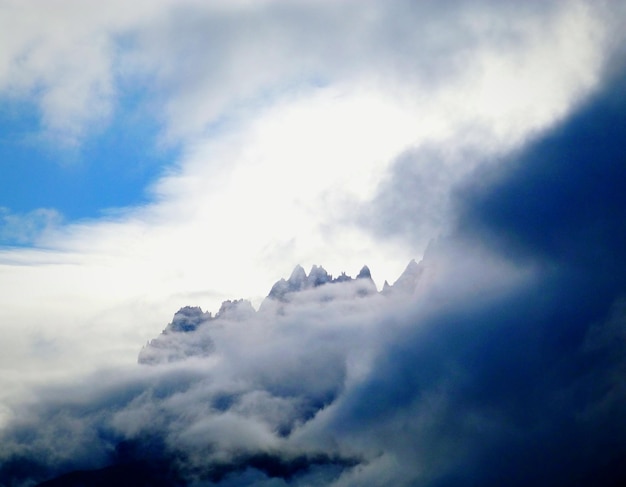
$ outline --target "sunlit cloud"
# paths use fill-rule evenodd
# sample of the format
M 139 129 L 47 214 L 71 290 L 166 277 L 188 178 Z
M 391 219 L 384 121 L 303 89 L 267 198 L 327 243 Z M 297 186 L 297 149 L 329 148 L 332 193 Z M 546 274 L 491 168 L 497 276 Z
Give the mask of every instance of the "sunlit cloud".
M 0 103 L 7 108 L 0 122 L 6 180 L 33 183 L 2 187 L 0 202 L 0 316 L 0 426 L 0 482 L 11 483 L 31 467 L 25 485 L 74 470 L 99 469 L 133 460 L 161 461 L 162 467 L 142 471 L 149 478 L 177 476 L 194 485 L 458 485 L 470 479 L 493 486 L 513 472 L 545 473 L 548 485 L 601 474 L 625 456 L 619 441 L 613 457 L 603 448 L 609 422 L 624 430 L 614 414 L 624 395 L 612 380 L 624 366 L 610 343 L 623 332 L 621 197 L 617 188 L 624 171 L 614 164 L 622 114 L 619 96 L 623 7 L 607 3 L 575 2 L 354 2 L 108 2 L 106 7 L 68 0 L 56 2 L 5 2 L 0 8 Z M 298 264 L 307 271 L 321 264 L 335 277 L 370 266 L 374 283 L 348 282 L 301 289 L 284 302 L 265 299 L 272 285 Z M 91 209 L 73 217 L 38 197 L 50 188 L 27 173 L 54 164 L 61 192 L 73 193 L 66 181 L 91 178 Z M 144 350 L 177 358 L 150 366 L 136 363 L 139 352 L 183 306 L 199 306 L 213 315 L 189 334 L 165 333 Z M 108 162 L 92 154 L 103 144 L 120 144 L 110 155 L 110 173 L 92 171 Z M 600 453 L 574 452 L 565 442 L 587 439 Z M 490 470 L 484 467 L 501 448 L 511 455 Z M 236 312 L 221 302 L 241 298 L 251 301 Z M 118 198 L 115 173 L 127 183 Z M 592 387 L 593 379 L 606 386 L 606 396 Z M 559 423 L 570 436 L 558 441 Z M 24 442 L 36 430 L 38 441 Z M 524 470 L 525 458 L 537 468 Z

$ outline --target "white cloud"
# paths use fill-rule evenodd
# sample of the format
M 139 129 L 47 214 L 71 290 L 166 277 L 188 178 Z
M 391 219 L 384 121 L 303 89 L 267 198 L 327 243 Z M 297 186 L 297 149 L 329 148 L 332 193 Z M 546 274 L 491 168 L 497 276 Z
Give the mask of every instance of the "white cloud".
M 182 143 L 182 154 L 169 173 L 154 183 L 152 204 L 123 210 L 115 217 L 69 224 L 47 233 L 38 243 L 48 251 L 2 249 L 0 323 L 19 323 L 19 328 L 8 326 L 0 357 L 13 388 L 25 374 L 36 376 L 44 365 L 49 373 L 67 373 L 78 362 L 88 369 L 107 361 L 133 362 L 137 349 L 182 305 L 197 304 L 214 311 L 223 299 L 245 297 L 258 301 L 274 281 L 296 265 L 324 264 L 332 274 L 353 273 L 368 263 L 379 286 L 384 279 L 394 280 L 411 257 L 420 257 L 425 247 L 402 241 L 384 241 L 354 224 L 354 209 L 372 197 L 380 179 L 402 151 L 432 142 L 455 156 L 469 146 L 489 156 L 516 147 L 526 137 L 563 116 L 580 97 L 593 88 L 603 57 L 598 14 L 581 4 L 518 7 L 513 5 L 452 3 L 450 8 L 407 2 L 303 2 L 227 3 L 185 2 L 109 2 L 105 5 L 86 2 L 14 2 L 0 5 L 0 88 L 3 96 L 18 96 L 39 106 L 44 130 L 65 143 L 78 144 L 92 126 L 112 121 L 122 85 L 135 82 L 153 89 L 155 113 L 161 113 L 165 139 Z M 475 166 L 453 156 L 437 193 L 445 193 Z M 447 208 L 436 200 L 431 209 L 440 220 L 445 219 Z M 433 225 L 426 241 L 441 230 Z
M 0 207 L 0 241 L 8 241 L 20 244 L 30 244 L 43 236 L 49 231 L 59 226 L 63 220 L 62 216 L 57 210 L 46 208 L 40 208 L 29 212 L 25 214 L 16 214 L 11 212 L 8 208 Z
M 152 188 L 153 202 L 106 218 L 54 226 L 38 238 L 39 248 L 0 250 L 0 390 L 2 433 L 0 459 L 19 454 L 64 468 L 96 468 L 114 460 L 122 440 L 139 441 L 139 450 L 160 460 L 158 448 L 172 448 L 193 472 L 215 463 L 250 483 L 269 480 L 261 471 L 244 470 L 258 453 L 286 463 L 303 455 L 314 467 L 293 480 L 294 485 L 442 485 L 472 476 L 480 485 L 501 485 L 501 478 L 527 485 L 525 476 L 540 475 L 552 484 L 623 459 L 623 392 L 617 385 L 625 365 L 613 335 L 623 337 L 623 257 L 623 235 L 615 182 L 593 177 L 599 169 L 621 176 L 610 149 L 596 160 L 584 159 L 570 182 L 563 154 L 543 154 L 556 184 L 567 183 L 563 192 L 545 183 L 536 158 L 517 169 L 518 184 L 471 180 L 477 190 L 491 188 L 491 213 L 477 203 L 465 220 L 488 227 L 495 236 L 465 228 L 430 245 L 415 293 L 359 296 L 352 285 L 330 285 L 301 292 L 286 306 L 268 307 L 241 320 L 222 317 L 178 341 L 182 348 L 211 340 L 211 355 L 153 367 L 131 365 L 144 341 L 155 336 L 178 307 L 191 304 L 213 311 L 226 298 L 248 297 L 256 300 L 295 265 L 323 264 L 334 275 L 369 264 L 377 283 L 395 278 L 411 256 L 421 256 L 425 241 L 451 227 L 450 191 L 483 162 L 517 149 L 562 118 L 600 82 L 606 38 L 595 12 L 579 4 L 465 4 L 375 3 L 353 12 L 355 3 L 274 2 L 213 6 L 188 2 L 184 6 L 139 4 L 126 13 L 77 12 L 80 28 L 59 14 L 60 31 L 43 29 L 54 41 L 40 66 L 34 53 L 25 55 L 25 67 L 0 71 L 2 86 L 21 86 L 27 93 L 37 80 L 49 83 L 55 104 L 36 97 L 51 125 L 76 143 L 90 119 L 85 110 L 91 98 L 112 105 L 115 91 L 100 90 L 94 80 L 114 65 L 153 81 L 169 136 L 183 142 L 182 157 Z M 385 207 L 389 228 L 403 224 L 414 207 L 430 212 L 425 226 L 394 243 L 357 225 L 354 211 L 364 209 L 378 191 L 398 192 L 400 202 L 424 199 L 419 205 Z M 111 63 L 108 41 L 85 49 L 98 58 L 81 79 L 75 59 L 55 71 L 47 62 L 66 53 L 97 24 L 129 38 Z M 545 221 L 531 214 L 505 188 L 550 199 Z M 576 196 L 605 187 L 613 191 L 613 201 L 585 201 L 564 225 L 560 223 Z M 78 92 L 67 125 L 59 116 L 71 86 Z M 400 154 L 434 155 L 427 160 L 407 157 L 405 167 L 396 165 Z M 4 57 L 3 67 L 17 61 L 21 46 Z M 414 175 L 425 175 L 424 192 L 415 192 Z M 497 236 L 523 249 L 498 248 Z M 589 253 L 579 228 L 600 251 Z M 555 222 L 560 238 L 542 235 Z M 34 25 L 43 25 L 43 16 L 33 11 Z M 494 452 L 507 452 L 495 463 Z
M 179 344 L 200 343 L 209 338 L 216 345 L 211 356 L 193 357 L 174 364 L 115 369 L 93 375 L 62 387 L 39 387 L 37 401 L 15 412 L 15 430 L 9 429 L 3 439 L 0 455 L 7 459 L 12 453 L 24 454 L 21 431 L 39 430 L 38 441 L 28 445 L 28 453 L 56 468 L 66 460 L 75 468 L 97 468 L 107 462 L 104 453 L 121 440 L 140 441 L 148 434 L 153 449 L 160 442 L 180 453 L 185 474 L 208 472 L 213 464 L 234 468 L 235 479 L 244 474 L 237 461 L 245 467 L 247 456 L 274 455 L 278 461 L 288 462 L 300 455 L 308 455 L 311 462 L 334 458 L 328 477 L 307 480 L 312 485 L 361 485 L 367 480 L 373 485 L 384 479 L 397 485 L 432 476 L 430 462 L 435 455 L 420 444 L 431 439 L 428 424 L 437 399 L 435 390 L 427 405 L 405 411 L 401 404 L 387 404 L 385 395 L 372 392 L 364 403 L 359 402 L 364 389 L 378 382 L 385 389 L 396 383 L 403 389 L 411 387 L 399 377 L 385 375 L 385 356 L 411 367 L 407 357 L 394 355 L 394 351 L 421 333 L 439 335 L 436 317 L 450 309 L 467 309 L 467 302 L 485 304 L 500 297 L 527 285 L 533 274 L 465 245 L 449 245 L 431 253 L 415 294 L 402 296 L 354 293 L 357 282 L 326 285 L 295 294 L 291 302 L 279 309 L 268 307 L 241 320 L 226 316 L 200 324 L 195 332 L 178 332 Z M 465 455 L 472 449 L 467 443 L 454 446 L 437 437 L 441 469 L 456 464 L 456 454 Z M 366 428 L 360 428 L 359 405 L 383 416 Z M 426 365 L 437 368 L 431 356 L 425 355 Z M 459 272 L 469 278 L 454 285 Z M 448 396 L 442 392 L 439 402 L 445 405 Z M 417 450 L 424 456 L 406 459 Z M 71 431 L 72 435 L 58 435 L 59 430 Z M 408 375 L 429 374 L 418 369 Z M 37 427 L 43 417 L 46 427 Z M 95 442 L 99 448 L 85 447 Z

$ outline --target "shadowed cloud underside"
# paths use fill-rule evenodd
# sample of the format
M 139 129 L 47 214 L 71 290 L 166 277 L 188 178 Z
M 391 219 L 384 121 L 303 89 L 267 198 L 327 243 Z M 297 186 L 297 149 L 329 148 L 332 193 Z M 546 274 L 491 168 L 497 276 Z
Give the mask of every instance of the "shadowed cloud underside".
M 42 25 L 33 11 L 0 29 L 10 55 L 0 53 L 0 90 L 32 98 L 47 134 L 84 148 L 95 126 L 115 119 L 115 72 L 126 82 L 150 74 L 166 141 L 183 144 L 179 161 L 148 190 L 154 201 L 103 220 L 64 224 L 62 214 L 40 209 L 24 218 L 0 207 L 0 216 L 13 237 L 40 241 L 48 247 L 1 250 L 0 278 L 4 279 L 2 380 L 15 387 L 0 395 L 0 487 L 128 485 L 174 487 L 379 487 L 501 487 L 616 487 L 626 484 L 626 358 L 626 103 L 620 7 L 581 2 L 528 4 L 502 2 L 374 3 L 275 2 L 172 6 L 165 0 L 162 9 L 152 10 L 139 1 L 125 13 L 76 11 L 85 24 L 82 31 L 53 8 Z M 104 336 L 114 336 L 131 350 L 131 360 L 93 368 L 86 356 L 111 353 Z M 31 22 L 41 27 L 44 44 L 17 36 Z M 77 46 L 88 63 L 52 63 Z M 54 358 L 65 357 L 72 372 L 54 377 Z M 41 378 L 37 383 L 12 372 L 30 366 Z M 28 361 L 13 350 L 25 343 Z M 266 291 L 266 298 L 237 299 Z M 384 280 L 397 268 L 393 285 Z M 379 262 L 363 258 L 381 252 Z

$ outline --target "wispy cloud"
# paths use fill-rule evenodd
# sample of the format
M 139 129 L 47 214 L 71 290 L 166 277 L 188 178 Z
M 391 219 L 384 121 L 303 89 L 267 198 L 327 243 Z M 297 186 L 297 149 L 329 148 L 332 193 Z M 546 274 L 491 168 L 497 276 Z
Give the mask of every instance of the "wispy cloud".
M 62 223 L 62 217 L 56 210 L 41 208 L 22 215 L 12 213 L 9 209 L 0 207 L 0 241 L 11 241 L 20 244 L 31 244 L 44 235 L 47 231 L 57 227 Z

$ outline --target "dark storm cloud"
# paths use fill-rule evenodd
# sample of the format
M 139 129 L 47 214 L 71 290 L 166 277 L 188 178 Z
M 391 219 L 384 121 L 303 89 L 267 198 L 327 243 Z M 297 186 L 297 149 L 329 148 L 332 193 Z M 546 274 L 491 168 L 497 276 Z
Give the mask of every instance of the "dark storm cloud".
M 575 263 L 590 270 L 594 267 L 617 264 L 626 246 L 626 228 L 623 223 L 626 194 L 623 189 L 626 171 L 624 160 L 624 137 L 626 133 L 624 118 L 625 97 L 623 87 L 625 75 L 615 77 L 603 93 L 594 98 L 565 123 L 539 139 L 531 146 L 499 168 L 476 173 L 474 182 L 460 194 L 459 203 L 463 232 L 491 238 L 499 244 L 500 249 L 518 257 L 527 256 L 555 262 Z
M 379 186 L 375 198 L 363 208 L 359 216 L 360 224 L 381 236 L 399 236 L 412 242 L 419 247 L 424 248 L 432 237 L 450 230 L 448 222 L 452 210 L 450 188 L 481 161 L 479 153 L 470 149 L 459 150 L 433 143 L 429 143 L 406 151 L 395 159 L 387 176 Z
M 103 373 L 70 387 L 40 390 L 39 401 L 17 410 L 3 432 L 0 447 L 0 485 L 27 485 L 68 472 L 50 485 L 65 486 L 105 479 L 120 485 L 138 478 L 157 478 L 165 485 L 320 485 L 527 486 L 621 485 L 626 478 L 626 400 L 624 347 L 626 343 L 626 169 L 625 153 L 626 117 L 625 75 L 615 75 L 594 98 L 587 101 L 576 113 L 499 163 L 475 170 L 448 200 L 458 222 L 447 237 L 432 242 L 420 266 L 414 294 L 361 293 L 354 283 L 329 284 L 295 293 L 291 303 L 275 303 L 256 313 L 226 316 L 207 325 L 195 324 L 179 343 L 210 341 L 207 355 L 117 374 Z
M 451 237 L 432 243 L 423 261 L 424 268 L 446 266 L 449 271 L 439 272 L 409 318 L 416 326 L 403 328 L 374 363 L 372 375 L 342 398 L 339 410 L 327 428 L 363 440 L 377 438 L 382 451 L 393 452 L 406 469 L 405 480 L 436 486 L 469 485 L 620 485 L 626 478 L 626 421 L 623 414 L 626 392 L 621 381 L 626 365 L 623 354 L 626 328 L 626 99 L 623 88 L 626 77 L 621 73 L 567 120 L 503 162 L 496 170 L 492 164 L 474 173 L 455 196 L 459 225 Z M 481 295 L 478 277 L 485 280 L 485 251 L 529 272 L 528 280 L 509 290 L 498 290 L 499 276 L 486 277 L 492 287 L 475 300 L 454 299 L 433 313 L 426 312 L 438 299 L 450 297 L 450 289 L 459 281 L 475 285 Z

